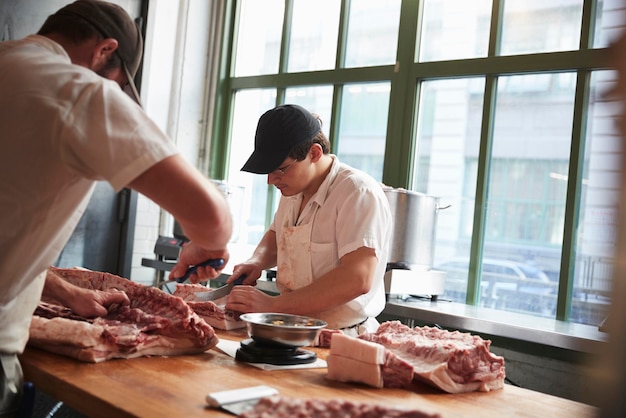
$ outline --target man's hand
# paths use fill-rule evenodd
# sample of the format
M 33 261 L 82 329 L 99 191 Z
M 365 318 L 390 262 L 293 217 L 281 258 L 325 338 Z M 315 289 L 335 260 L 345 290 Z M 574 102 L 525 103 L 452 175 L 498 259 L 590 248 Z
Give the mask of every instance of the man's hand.
M 227 281 L 227 283 L 232 283 L 242 276 L 246 276 L 245 277 L 242 283 L 247 285 L 254 286 L 256 285 L 257 279 L 261 276 L 262 270 L 256 263 L 249 262 L 245 262 L 235 266 L 232 274 Z
M 121 305 L 130 305 L 130 300 L 126 293 L 120 290 L 112 290 L 106 291 L 77 288 L 78 290 L 74 296 L 68 302 L 66 306 L 79 315 L 86 317 L 106 316 L 108 312 L 108 308 L 112 305 L 116 304 Z
M 221 251 L 207 250 L 200 247 L 192 241 L 183 246 L 177 263 L 171 271 L 169 275 L 169 280 L 174 280 L 181 277 L 185 274 L 189 267 L 199 264 L 210 259 L 223 259 L 224 263 L 219 267 L 215 268 L 210 266 L 199 267 L 194 274 L 189 276 L 190 283 L 197 283 L 203 280 L 211 279 L 219 276 L 222 270 L 227 263 L 229 258 L 229 253 L 227 249 Z
M 126 293 L 120 290 L 112 290 L 106 291 L 87 289 L 71 284 L 55 274 L 48 272 L 43 291 L 43 297 L 54 300 L 67 307 L 77 314 L 85 317 L 106 316 L 110 306 L 116 304 L 125 305 L 129 305 L 130 301 Z
M 234 287 L 228 296 L 227 302 L 225 306 L 225 309 L 243 313 L 256 312 L 276 312 L 276 303 L 278 296 L 271 296 L 251 286 L 241 285 Z

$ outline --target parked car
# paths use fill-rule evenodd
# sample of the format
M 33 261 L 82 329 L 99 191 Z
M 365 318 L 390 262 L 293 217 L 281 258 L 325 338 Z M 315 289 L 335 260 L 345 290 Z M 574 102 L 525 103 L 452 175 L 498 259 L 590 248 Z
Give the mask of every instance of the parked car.
M 481 272 L 481 290 L 480 305 L 485 306 L 525 311 L 525 310 L 545 312 L 547 310 L 552 310 L 551 305 L 556 305 L 556 283 L 551 281 L 546 273 L 539 268 L 530 264 L 506 259 L 499 259 L 485 258 L 482 263 Z M 436 270 L 446 271 L 446 292 L 444 296 L 456 301 L 464 302 L 466 293 L 469 267 L 469 258 L 453 258 L 435 266 Z M 539 301 L 537 296 L 547 296 Z M 528 305 L 542 305 L 534 308 Z

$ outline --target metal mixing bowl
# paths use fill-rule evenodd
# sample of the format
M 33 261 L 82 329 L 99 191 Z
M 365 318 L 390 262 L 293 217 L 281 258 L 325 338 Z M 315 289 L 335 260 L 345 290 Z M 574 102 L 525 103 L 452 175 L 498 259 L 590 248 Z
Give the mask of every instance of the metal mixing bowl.
M 241 320 L 245 321 L 248 334 L 253 340 L 264 343 L 268 343 L 279 344 L 298 347 L 311 345 L 316 339 L 322 329 L 326 327 L 327 323 L 321 320 L 304 316 L 275 313 L 248 313 L 240 316 Z

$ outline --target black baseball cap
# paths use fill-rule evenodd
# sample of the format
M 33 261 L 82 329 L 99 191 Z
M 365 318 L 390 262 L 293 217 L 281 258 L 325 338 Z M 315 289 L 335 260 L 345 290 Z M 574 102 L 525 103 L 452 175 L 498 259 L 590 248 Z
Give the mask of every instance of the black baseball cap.
M 311 139 L 321 131 L 320 121 L 307 110 L 298 105 L 286 104 L 274 108 L 264 113 L 259 119 L 255 137 L 255 149 L 241 170 L 258 174 L 268 174 L 277 169 L 286 158 L 294 147 Z
M 93 0 L 78 0 L 58 10 L 53 16 L 69 16 L 81 18 L 95 28 L 104 38 L 114 38 L 119 42 L 116 51 L 121 59 L 123 68 L 129 83 L 130 92 L 127 92 L 137 103 L 141 105 L 139 94 L 134 82 L 134 78 L 140 65 L 143 51 L 143 40 L 138 26 L 126 11 L 120 6 L 105 1 Z

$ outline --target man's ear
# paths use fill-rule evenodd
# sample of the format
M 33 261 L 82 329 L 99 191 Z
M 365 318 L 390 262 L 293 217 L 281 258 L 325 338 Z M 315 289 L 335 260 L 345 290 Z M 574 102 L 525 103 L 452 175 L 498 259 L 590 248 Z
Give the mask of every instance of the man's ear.
M 105 67 L 118 47 L 118 41 L 113 38 L 107 38 L 98 42 L 94 48 L 91 65 L 91 70 L 98 71 Z
M 322 156 L 323 154 L 323 150 L 320 144 L 315 143 L 309 148 L 309 153 L 311 157 L 311 161 L 315 162 L 319 160 Z

